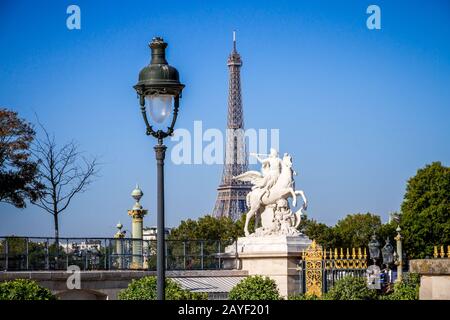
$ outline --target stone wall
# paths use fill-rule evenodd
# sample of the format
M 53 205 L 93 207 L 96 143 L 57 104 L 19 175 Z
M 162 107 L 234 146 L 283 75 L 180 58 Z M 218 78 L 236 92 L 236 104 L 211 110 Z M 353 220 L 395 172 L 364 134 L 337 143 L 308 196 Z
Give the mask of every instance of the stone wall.
M 450 259 L 440 258 L 442 259 L 418 259 L 410 261 L 410 272 L 417 273 L 421 275 L 419 298 L 421 300 L 450 300 Z

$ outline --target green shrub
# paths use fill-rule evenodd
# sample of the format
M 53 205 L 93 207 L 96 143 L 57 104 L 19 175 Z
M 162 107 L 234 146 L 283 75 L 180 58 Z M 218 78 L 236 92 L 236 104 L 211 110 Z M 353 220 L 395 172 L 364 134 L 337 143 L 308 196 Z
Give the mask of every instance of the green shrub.
M 382 296 L 382 300 L 419 300 L 420 275 L 412 273 L 410 273 L 404 277 L 402 281 L 394 284 L 394 288 L 392 293 L 387 295 Z
M 246 278 L 233 287 L 229 294 L 229 299 L 232 300 L 280 300 L 281 298 L 275 281 L 267 277 L 259 276 L 251 276 Z
M 359 277 L 347 276 L 337 281 L 331 289 L 324 295 L 324 299 L 329 300 L 373 300 L 377 299 L 377 294 L 376 290 L 370 289 L 367 286 L 365 277 Z
M 288 297 L 288 300 L 321 300 L 321 298 L 316 296 L 316 295 L 297 294 L 296 294 Z
M 0 284 L 0 300 L 56 300 L 56 298 L 49 289 L 39 286 L 36 281 L 24 279 L 17 279 L 12 281 L 6 281 Z
M 148 276 L 140 279 L 134 280 L 129 284 L 127 288 L 119 292 L 118 297 L 121 300 L 156 300 L 157 296 L 157 286 L 156 277 L 152 276 Z M 171 279 L 166 278 L 165 296 L 167 300 L 207 300 L 207 293 L 201 293 L 191 292 L 180 287 L 181 286 Z

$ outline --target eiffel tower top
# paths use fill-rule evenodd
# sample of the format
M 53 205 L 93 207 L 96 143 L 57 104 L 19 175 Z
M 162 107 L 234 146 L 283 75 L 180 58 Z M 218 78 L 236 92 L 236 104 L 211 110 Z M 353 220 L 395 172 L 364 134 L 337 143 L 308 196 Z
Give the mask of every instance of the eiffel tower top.
M 229 66 L 242 66 L 242 61 L 240 56 L 236 49 L 236 33 L 237 32 L 233 31 L 233 49 L 228 59 L 227 64 Z

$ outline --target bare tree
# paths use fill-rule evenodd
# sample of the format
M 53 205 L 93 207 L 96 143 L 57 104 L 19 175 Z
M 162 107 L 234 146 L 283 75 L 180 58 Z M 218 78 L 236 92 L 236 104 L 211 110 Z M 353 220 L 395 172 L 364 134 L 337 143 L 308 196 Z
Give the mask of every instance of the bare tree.
M 58 220 L 59 216 L 69 205 L 76 194 L 84 192 L 91 183 L 98 172 L 99 163 L 97 158 L 88 159 L 79 151 L 76 143 L 72 141 L 60 147 L 56 144 L 54 135 L 50 136 L 43 126 L 40 124 L 44 134 L 44 139 L 36 139 L 32 149 L 32 152 L 39 165 L 39 174 L 41 182 L 44 186 L 41 199 L 31 202 L 52 215 L 54 219 L 54 230 L 57 243 L 59 238 L 59 224 Z

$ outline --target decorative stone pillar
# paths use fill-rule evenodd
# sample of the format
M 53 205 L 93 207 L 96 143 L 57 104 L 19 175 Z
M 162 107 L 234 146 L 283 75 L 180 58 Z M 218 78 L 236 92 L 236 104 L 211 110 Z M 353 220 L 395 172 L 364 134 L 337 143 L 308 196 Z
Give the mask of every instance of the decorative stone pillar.
M 131 269 L 143 269 L 143 217 L 147 214 L 147 210 L 143 209 L 142 205 L 139 202 L 143 195 L 143 193 L 137 185 L 136 188 L 132 191 L 131 195 L 136 201 L 134 207 L 130 210 L 128 210 L 128 215 L 132 216 L 132 239 L 133 237 L 132 246 L 132 258 Z
M 394 239 L 396 240 L 397 252 L 397 262 L 396 260 L 397 268 L 397 282 L 401 282 L 403 278 L 403 273 L 402 275 L 403 267 L 403 261 L 402 242 L 402 237 L 400 233 L 401 229 L 399 225 L 396 230 L 397 232 L 397 234 L 395 238 Z
M 123 225 L 119 222 L 116 226 L 118 230 L 114 236 L 115 240 L 115 244 L 116 254 L 118 258 L 118 269 L 123 269 L 123 253 L 124 255 L 123 248 L 123 240 L 125 236 L 125 231 L 122 232 Z

